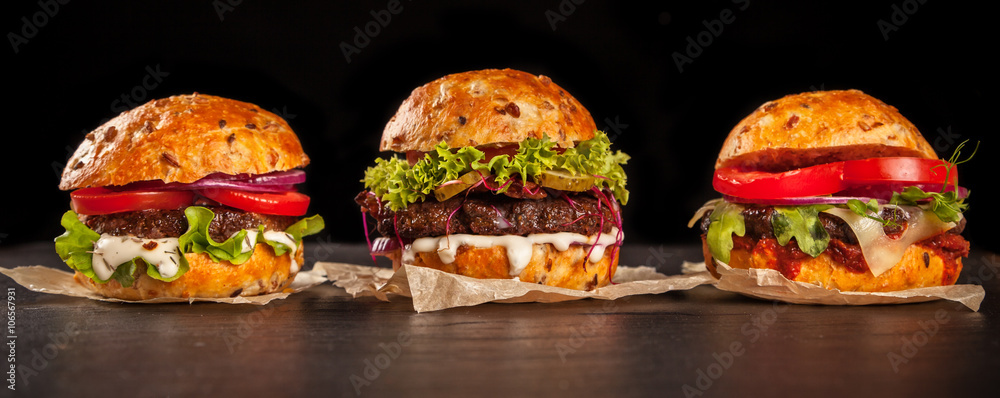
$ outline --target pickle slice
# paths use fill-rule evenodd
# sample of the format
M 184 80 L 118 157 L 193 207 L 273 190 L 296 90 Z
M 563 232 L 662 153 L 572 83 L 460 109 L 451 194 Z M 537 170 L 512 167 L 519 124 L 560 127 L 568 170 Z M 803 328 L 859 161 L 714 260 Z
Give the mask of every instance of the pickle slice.
M 439 201 L 444 201 L 466 190 L 479 181 L 481 178 L 478 172 L 474 171 L 470 171 L 462 175 L 458 180 L 450 181 L 436 188 L 434 191 L 435 198 Z
M 586 175 L 578 175 L 562 170 L 549 170 L 541 172 L 536 178 L 536 182 L 542 186 L 558 190 L 578 192 L 587 191 L 595 185 L 595 177 Z

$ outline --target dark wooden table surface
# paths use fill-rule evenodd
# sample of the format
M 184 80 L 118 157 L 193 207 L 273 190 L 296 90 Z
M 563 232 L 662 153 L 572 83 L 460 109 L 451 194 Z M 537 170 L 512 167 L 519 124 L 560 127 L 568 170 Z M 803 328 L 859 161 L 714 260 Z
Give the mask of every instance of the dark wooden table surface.
M 755 300 L 703 286 L 689 291 L 629 297 L 616 301 L 583 300 L 556 304 L 491 304 L 416 314 L 407 298 L 389 302 L 354 298 L 327 283 L 265 306 L 198 303 L 153 305 L 117 304 L 31 292 L 0 275 L 0 287 L 15 298 L 13 350 L 17 368 L 13 392 L 4 384 L 5 396 L 448 396 L 931 396 L 935 397 L 996 396 L 1000 390 L 993 378 L 1000 366 L 1000 261 L 991 254 L 973 250 L 960 282 L 983 284 L 988 292 L 979 313 L 949 301 L 894 306 L 838 307 L 791 305 Z M 681 260 L 698 260 L 698 247 L 629 245 L 623 252 L 623 265 L 649 264 L 668 274 L 678 273 Z M 34 264 L 62 267 L 49 242 L 0 249 L 0 267 Z M 316 243 L 307 253 L 314 259 L 370 264 L 363 246 Z M 5 337 L 5 356 L 9 356 L 11 337 Z

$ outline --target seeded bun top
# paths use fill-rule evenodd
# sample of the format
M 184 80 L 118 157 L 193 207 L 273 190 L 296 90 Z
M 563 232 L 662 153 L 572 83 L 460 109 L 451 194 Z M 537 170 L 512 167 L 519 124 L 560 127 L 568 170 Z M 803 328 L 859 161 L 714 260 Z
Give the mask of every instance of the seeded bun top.
M 121 114 L 89 133 L 70 159 L 63 172 L 59 188 L 65 190 L 97 186 L 117 186 L 139 181 L 160 180 L 166 182 L 191 183 L 213 173 L 238 174 L 260 174 L 302 167 L 310 163 L 296 135 L 282 118 L 253 104 L 212 96 L 195 93 L 154 100 Z
M 791 95 L 765 103 L 735 126 L 724 143 L 715 168 L 737 166 L 772 171 L 782 171 L 837 161 L 861 159 L 874 157 L 905 156 L 937 159 L 935 152 L 916 127 L 892 107 L 858 90 L 820 91 Z
M 381 151 L 430 151 L 443 140 L 452 148 L 490 144 L 518 143 L 529 137 L 540 138 L 545 134 L 560 147 L 572 147 L 576 142 L 592 138 L 597 127 L 588 111 L 572 96 L 545 76 L 536 76 L 525 72 L 509 69 L 499 70 L 491 69 L 459 73 L 445 76 L 415 89 L 403 103 L 384 129 L 380 147 Z

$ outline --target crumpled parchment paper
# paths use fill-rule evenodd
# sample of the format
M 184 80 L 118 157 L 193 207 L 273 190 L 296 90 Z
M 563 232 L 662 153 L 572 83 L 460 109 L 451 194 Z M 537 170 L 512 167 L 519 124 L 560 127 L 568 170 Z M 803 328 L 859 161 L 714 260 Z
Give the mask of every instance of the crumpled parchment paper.
M 298 273 L 289 288 L 281 292 L 257 296 L 225 298 L 171 298 L 167 297 L 143 300 L 125 300 L 103 297 L 74 281 L 72 272 L 65 271 L 43 266 L 36 265 L 18 267 L 11 269 L 0 267 L 0 273 L 6 275 L 22 286 L 33 291 L 45 293 L 87 298 L 95 300 L 110 302 L 137 303 L 211 302 L 235 304 L 247 304 L 264 305 L 276 299 L 283 299 L 292 294 L 322 283 L 326 281 L 323 271 L 315 269 Z
M 984 287 L 977 285 L 956 285 L 920 288 L 888 292 L 855 292 L 832 290 L 816 285 L 789 280 L 775 270 L 767 269 L 734 269 L 723 263 L 718 263 L 717 270 L 721 277 L 715 285 L 719 289 L 761 299 L 801 304 L 842 305 L 867 305 L 916 303 L 944 299 L 958 302 L 977 312 L 985 295 Z M 704 262 L 691 265 L 704 267 Z
M 328 278 L 337 286 L 343 288 L 354 297 L 373 296 L 385 302 L 393 294 L 412 298 L 414 310 L 418 312 L 434 311 L 461 306 L 471 306 L 488 302 L 512 303 L 529 302 L 556 302 L 589 298 L 611 300 L 630 295 L 661 293 L 674 290 L 687 290 L 700 285 L 714 283 L 714 278 L 706 271 L 680 275 L 668 276 L 658 273 L 651 267 L 644 266 L 634 267 L 619 266 L 613 278 L 614 284 L 590 291 L 582 291 L 523 282 L 513 279 L 478 279 L 444 272 L 430 268 L 405 265 L 395 272 L 387 268 L 340 263 L 318 262 L 313 268 L 325 268 Z

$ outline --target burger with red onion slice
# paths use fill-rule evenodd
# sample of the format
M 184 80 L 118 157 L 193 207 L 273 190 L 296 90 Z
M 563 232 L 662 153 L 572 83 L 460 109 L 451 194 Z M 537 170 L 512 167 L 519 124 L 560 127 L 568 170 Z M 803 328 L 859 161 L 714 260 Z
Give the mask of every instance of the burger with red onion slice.
M 719 263 L 742 269 L 757 268 L 778 270 L 785 278 L 842 291 L 889 291 L 954 284 L 962 268 L 962 258 L 968 256 L 969 244 L 960 234 L 964 228 L 967 190 L 959 185 L 956 165 L 960 163 L 961 144 L 949 161 L 940 160 L 917 129 L 894 108 L 857 90 L 807 92 L 765 103 L 732 129 L 717 159 L 713 187 L 723 196 L 702 206 L 689 225 L 701 225 L 705 263 L 716 276 Z
M 253 104 L 198 93 L 155 100 L 125 112 L 87 134 L 63 171 L 59 189 L 71 191 L 71 209 L 61 217 L 66 232 L 54 240 L 57 253 L 75 273 L 75 280 L 106 297 L 134 300 L 168 297 L 188 298 L 249 296 L 281 291 L 291 283 L 303 262 L 303 237 L 321 231 L 324 221 L 317 215 L 304 218 L 311 198 L 296 191 L 295 186 L 305 181 L 305 174 L 300 168 L 310 163 L 296 135 L 282 118 Z
M 622 241 L 620 206 L 628 200 L 623 167 L 629 156 L 611 151 L 609 138 L 597 129 L 589 112 L 571 95 L 548 78 L 510 69 L 473 71 L 448 75 L 415 89 L 384 128 L 380 149 L 406 155 L 379 160 L 364 173 L 365 190 L 355 198 L 367 220 L 372 217 L 380 237 L 371 244 L 373 254 L 392 258 L 395 269 L 403 265 L 421 266 L 477 278 L 501 278 L 588 291 L 609 284 L 618 264 L 618 250 Z

